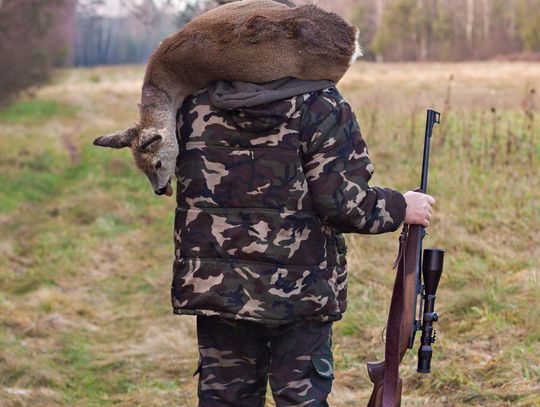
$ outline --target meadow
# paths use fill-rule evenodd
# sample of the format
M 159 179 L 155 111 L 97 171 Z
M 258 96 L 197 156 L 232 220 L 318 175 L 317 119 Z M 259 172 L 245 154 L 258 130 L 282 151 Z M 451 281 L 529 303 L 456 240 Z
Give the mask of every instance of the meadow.
M 60 70 L 49 84 L 26 94 L 0 112 L 0 406 L 196 406 L 196 350 L 194 318 L 173 316 L 169 301 L 173 251 L 173 200 L 154 196 L 145 177 L 135 169 L 130 152 L 98 149 L 90 144 L 94 138 L 136 122 L 139 91 L 144 70 L 140 65 L 101 68 Z M 371 184 L 407 191 L 419 185 L 425 109 L 432 106 L 443 113 L 443 123 L 436 128 L 433 138 L 429 192 L 438 199 L 425 246 L 446 249 L 445 269 L 440 286 L 438 336 L 430 375 L 416 374 L 416 350 L 407 355 L 401 370 L 405 382 L 403 406 L 540 406 L 540 118 L 539 114 L 540 64 L 487 62 L 455 64 L 356 64 L 338 86 L 355 109 L 376 170 Z M 343 320 L 335 324 L 333 344 L 337 370 L 330 406 L 365 406 L 371 390 L 364 363 L 382 358 L 381 334 L 387 314 L 394 276 L 392 265 L 398 246 L 398 232 L 375 236 L 348 235 L 349 307 Z

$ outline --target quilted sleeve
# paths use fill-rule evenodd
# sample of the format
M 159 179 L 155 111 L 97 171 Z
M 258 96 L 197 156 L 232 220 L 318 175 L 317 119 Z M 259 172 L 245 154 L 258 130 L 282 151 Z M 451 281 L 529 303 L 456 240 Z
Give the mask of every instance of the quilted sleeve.
M 334 109 L 320 123 L 314 132 L 301 141 L 303 165 L 312 199 L 322 221 L 331 225 L 340 233 L 377 234 L 394 231 L 404 222 L 406 203 L 404 196 L 399 192 L 390 188 L 370 187 L 368 183 L 374 172 L 374 167 L 369 158 L 366 144 L 361 135 L 360 128 L 351 106 L 342 98 L 336 101 Z

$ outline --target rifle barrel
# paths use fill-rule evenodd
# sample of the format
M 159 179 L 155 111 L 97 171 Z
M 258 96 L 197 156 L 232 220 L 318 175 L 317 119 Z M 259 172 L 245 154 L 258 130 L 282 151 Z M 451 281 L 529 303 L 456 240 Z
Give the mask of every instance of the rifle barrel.
M 440 113 L 432 109 L 428 109 L 427 112 L 426 125 L 423 156 L 422 171 L 421 184 L 420 188 L 422 193 L 427 193 L 428 177 L 429 160 L 430 150 L 430 140 L 432 135 L 434 124 L 440 123 Z

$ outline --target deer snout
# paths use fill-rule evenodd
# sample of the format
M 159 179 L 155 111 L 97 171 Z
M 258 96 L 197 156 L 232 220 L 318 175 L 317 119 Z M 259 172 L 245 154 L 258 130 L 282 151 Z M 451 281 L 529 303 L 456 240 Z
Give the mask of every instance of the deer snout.
M 155 194 L 159 196 L 165 195 L 169 197 L 173 195 L 173 190 L 171 184 L 171 180 L 169 180 L 164 187 L 157 189 L 154 190 Z
M 165 186 L 159 189 L 154 191 L 156 195 L 160 196 L 165 194 L 167 192 L 168 186 Z

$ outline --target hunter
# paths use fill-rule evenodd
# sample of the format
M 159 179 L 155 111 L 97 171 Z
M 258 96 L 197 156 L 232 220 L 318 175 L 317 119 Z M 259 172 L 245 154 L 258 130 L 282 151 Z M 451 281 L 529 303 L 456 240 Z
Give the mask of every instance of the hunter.
M 347 306 L 347 249 L 343 233 L 376 234 L 396 231 L 403 223 L 429 225 L 435 200 L 432 196 L 412 191 L 403 194 L 393 189 L 368 186 L 374 168 L 353 110 L 332 82 L 286 78 L 265 84 L 221 81 L 214 82 L 206 89 L 186 99 L 177 115 L 177 132 L 180 149 L 177 162 L 177 196 L 174 273 L 171 295 L 175 314 L 197 315 L 198 363 L 198 394 L 200 407 L 264 407 L 268 380 L 276 406 L 326 406 L 334 377 L 332 349 L 332 323 L 342 318 Z

